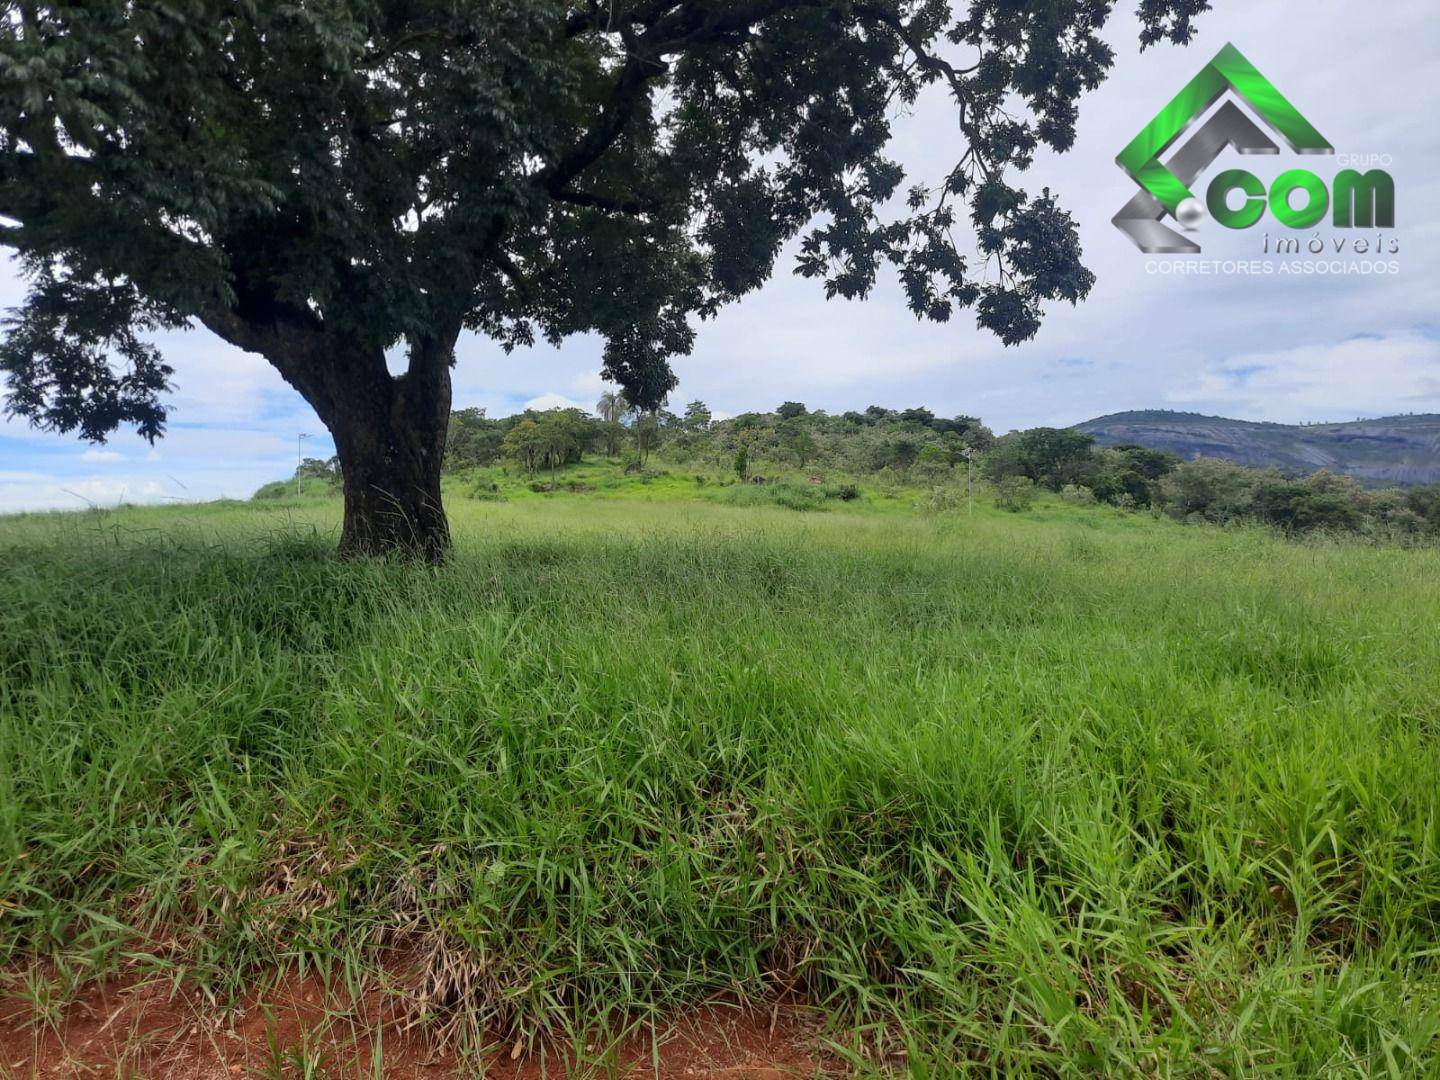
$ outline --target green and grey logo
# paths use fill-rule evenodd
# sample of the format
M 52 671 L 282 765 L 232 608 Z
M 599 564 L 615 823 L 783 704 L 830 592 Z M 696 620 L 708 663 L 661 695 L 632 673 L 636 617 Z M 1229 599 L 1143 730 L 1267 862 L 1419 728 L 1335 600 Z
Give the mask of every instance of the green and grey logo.
M 1187 231 L 1194 231 L 1208 216 L 1224 227 L 1243 230 L 1261 221 L 1267 206 L 1281 225 L 1305 230 L 1322 222 L 1331 206 L 1330 192 L 1321 177 L 1304 168 L 1285 171 L 1268 187 L 1247 169 L 1227 169 L 1213 178 L 1203 204 L 1189 186 L 1229 147 L 1244 155 L 1278 155 L 1281 147 L 1233 101 L 1226 102 L 1164 163 L 1161 159 L 1228 90 L 1236 94 L 1294 154 L 1332 155 L 1334 146 L 1230 43 L 1123 149 L 1116 162 L 1142 188 L 1112 220 L 1144 253 L 1200 253 L 1199 244 L 1163 223 L 1169 215 Z M 1376 169 L 1363 174 L 1347 168 L 1334 178 L 1334 226 L 1339 227 L 1394 227 L 1394 184 L 1389 174 Z M 1236 191 L 1244 197 L 1238 207 L 1230 204 Z M 1303 194 L 1303 205 L 1295 206 L 1295 194 Z

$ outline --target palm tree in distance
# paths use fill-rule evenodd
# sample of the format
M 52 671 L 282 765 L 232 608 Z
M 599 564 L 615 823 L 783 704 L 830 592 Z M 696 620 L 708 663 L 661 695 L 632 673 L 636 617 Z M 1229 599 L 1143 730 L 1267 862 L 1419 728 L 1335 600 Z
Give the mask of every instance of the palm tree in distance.
M 630 405 L 618 391 L 606 391 L 601 396 L 596 406 L 596 411 L 604 424 L 607 457 L 617 456 L 621 427 L 621 420 L 631 409 Z

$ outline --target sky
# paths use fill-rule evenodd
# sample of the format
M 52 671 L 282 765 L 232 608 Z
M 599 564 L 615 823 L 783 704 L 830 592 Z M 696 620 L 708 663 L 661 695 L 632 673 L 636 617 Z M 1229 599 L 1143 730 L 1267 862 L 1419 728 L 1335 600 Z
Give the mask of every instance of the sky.
M 700 326 L 694 354 L 674 361 L 680 382 L 671 406 L 700 398 L 720 417 L 796 399 L 826 410 L 923 405 L 942 415 L 977 414 L 998 432 L 1040 425 L 1064 426 L 1123 409 L 1164 408 L 1291 423 L 1440 410 L 1440 127 L 1433 116 L 1433 81 L 1440 69 L 1440 32 L 1430 0 L 1215 0 L 1192 45 L 1138 49 L 1138 23 L 1119 14 L 1105 31 L 1118 56 L 1107 83 L 1081 99 L 1077 141 L 1069 153 L 1042 155 L 1019 183 L 1033 194 L 1048 185 L 1075 217 L 1096 287 L 1080 307 L 1052 306 L 1036 340 L 1007 349 L 964 314 L 945 325 L 916 321 L 893 281 L 883 281 L 865 302 L 826 301 L 818 284 L 793 275 L 793 249 L 784 253 L 768 285 Z M 1174 263 L 1254 262 L 1273 220 L 1241 233 L 1200 225 L 1200 257 L 1145 256 L 1110 223 L 1136 186 L 1115 164 L 1115 155 L 1228 41 L 1236 46 L 1343 155 L 1380 156 L 1396 183 L 1398 253 L 1381 258 L 1395 273 L 1297 274 L 1178 274 Z M 260 357 L 239 352 L 201 329 L 156 338 L 176 372 L 167 434 L 153 447 L 126 430 L 101 445 L 32 430 L 20 419 L 0 419 L 0 511 L 249 496 L 260 484 L 292 473 L 302 432 L 305 456 L 329 456 L 334 446 L 314 413 Z M 456 407 L 484 406 L 492 416 L 556 405 L 592 406 L 602 390 L 599 340 L 584 337 L 508 355 L 482 337 L 462 338 L 454 378 Z M 907 168 L 907 183 L 940 179 L 964 150 L 953 111 L 938 92 L 896 117 L 891 156 Z M 1267 182 L 1288 168 L 1309 167 L 1328 180 L 1344 164 L 1327 157 L 1238 157 L 1227 150 L 1194 185 L 1198 191 L 1220 169 L 1246 166 Z M 0 260 L 0 308 L 19 303 L 24 283 Z M 1318 231 L 1323 244 L 1356 235 L 1326 221 Z

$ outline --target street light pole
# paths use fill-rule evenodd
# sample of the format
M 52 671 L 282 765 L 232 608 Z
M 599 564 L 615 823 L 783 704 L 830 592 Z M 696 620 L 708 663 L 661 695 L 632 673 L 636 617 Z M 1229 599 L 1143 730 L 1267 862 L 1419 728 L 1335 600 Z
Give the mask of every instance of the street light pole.
M 298 498 L 302 493 L 302 489 L 301 466 L 303 462 L 303 458 L 302 443 L 305 438 L 311 437 L 309 433 L 301 433 L 297 434 L 297 458 L 296 481 L 296 493 Z

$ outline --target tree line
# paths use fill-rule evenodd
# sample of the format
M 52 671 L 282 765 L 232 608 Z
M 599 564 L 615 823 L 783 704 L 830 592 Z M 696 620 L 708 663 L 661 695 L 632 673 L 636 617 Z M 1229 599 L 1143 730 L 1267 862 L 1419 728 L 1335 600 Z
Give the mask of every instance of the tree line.
M 981 454 L 995 442 L 994 434 L 975 416 L 939 417 L 926 408 L 895 410 L 872 404 L 867 410 L 833 414 L 785 401 L 772 412 L 750 412 L 718 420 L 703 401 L 692 401 L 681 410 L 633 408 L 620 395 L 602 396 L 592 414 L 576 408 L 524 412 L 504 418 L 490 418 L 482 408 L 459 409 L 452 414 L 446 442 L 445 470 L 458 472 L 508 461 L 533 474 L 576 462 L 585 452 L 626 457 L 642 468 L 653 453 L 662 452 L 668 461 L 734 469 L 746 480 L 755 468 L 830 468 L 854 474 L 889 473 L 911 479 L 940 479 L 969 455 Z
M 1322 471 L 1300 476 L 1287 475 L 1277 468 L 1252 468 L 1222 459 L 1201 457 L 1187 462 L 1171 452 L 1132 444 L 1101 448 L 1091 435 L 1070 429 L 1038 428 L 1009 434 L 997 440 L 982 461 L 983 476 L 994 486 L 998 503 L 1010 509 L 1025 509 L 1038 489 L 1048 489 L 1073 502 L 1101 502 L 1132 510 L 1148 509 L 1187 522 L 1266 524 L 1290 534 L 1322 532 L 1398 537 L 1440 535 L 1440 485 L 1370 489 L 1351 476 Z
M 983 484 L 1000 507 L 1022 512 L 1047 490 L 1070 502 L 1107 504 L 1124 510 L 1149 511 L 1187 522 L 1262 523 L 1292 534 L 1320 531 L 1390 536 L 1440 535 L 1440 485 L 1370 490 L 1352 477 L 1322 471 L 1300 477 L 1208 457 L 1185 461 L 1172 452 L 1134 444 L 1100 447 L 1090 433 L 1039 426 L 998 437 L 976 416 L 943 417 L 924 407 L 897 409 L 874 405 L 862 410 L 831 413 L 788 400 L 769 412 L 752 411 L 719 420 L 704 401 L 692 401 L 681 410 L 636 408 L 621 394 L 606 392 L 591 412 L 573 406 L 491 419 L 483 408 L 462 408 L 451 415 L 445 445 L 444 471 L 457 475 L 503 463 L 557 487 L 558 471 L 592 454 L 622 460 L 631 471 L 648 471 L 657 455 L 665 463 L 733 474 L 736 482 L 759 481 L 795 472 L 836 473 L 933 490 L 925 505 L 938 510 L 960 505 L 951 492 L 972 477 Z M 308 490 L 339 490 L 343 482 L 339 459 L 303 461 L 298 474 Z M 259 497 L 280 497 L 294 491 L 294 478 L 262 488 Z

